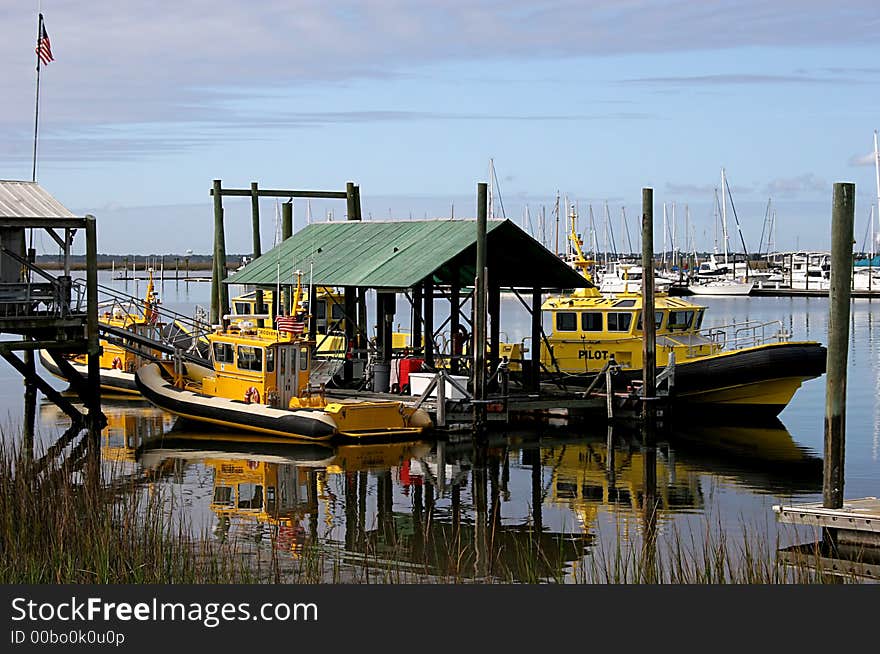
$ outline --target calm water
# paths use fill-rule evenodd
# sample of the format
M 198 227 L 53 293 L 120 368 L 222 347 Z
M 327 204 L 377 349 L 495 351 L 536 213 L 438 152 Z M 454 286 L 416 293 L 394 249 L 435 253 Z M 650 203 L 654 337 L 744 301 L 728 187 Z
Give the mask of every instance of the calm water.
M 637 434 L 608 430 L 605 424 L 554 424 L 493 434 L 488 448 L 476 450 L 467 437 L 382 445 L 317 446 L 220 444 L 208 441 L 192 442 L 193 433 L 168 415 L 140 401 L 106 399 L 104 406 L 109 422 L 102 441 L 106 475 L 161 490 L 194 529 L 219 540 L 241 539 L 253 548 L 278 551 L 294 560 L 304 544 L 317 544 L 355 571 L 359 569 L 358 551 L 392 552 L 397 566 L 428 559 L 431 572 L 446 574 L 452 564 L 434 550 L 456 538 L 481 543 L 517 570 L 518 555 L 539 533 L 551 560 L 563 562 L 565 579 L 578 580 L 578 571 L 603 548 L 614 550 L 619 541 L 638 542 L 649 527 L 661 534 L 701 534 L 706 528 L 738 534 L 744 523 L 773 543 L 778 533 L 786 545 L 813 534 L 776 526 L 772 506 L 780 503 L 821 500 L 824 399 L 824 378 L 806 382 L 775 424 L 758 428 L 693 424 L 677 425 L 660 437 L 655 455 L 641 446 Z M 878 397 L 880 301 L 855 300 L 852 313 L 847 406 L 846 498 L 880 494 L 880 405 Z M 826 341 L 827 299 L 799 298 L 703 298 L 709 307 L 704 327 L 746 320 L 780 320 L 795 338 Z M 13 438 L 23 415 L 23 385 L 14 370 L 3 365 L 0 402 L 5 413 L 4 438 Z M 195 304 L 208 306 L 210 284 L 167 282 L 159 288 L 164 305 L 191 315 Z M 51 444 L 68 424 L 64 415 L 41 397 L 38 431 L 43 446 Z M 515 298 L 504 298 L 502 330 L 508 340 L 521 340 L 528 330 L 527 317 Z M 648 470 L 656 470 L 656 497 L 661 508 L 656 525 L 645 522 L 643 508 L 653 488 Z M 531 568 L 514 573 L 522 578 L 549 573 Z M 142 294 L 146 284 L 128 282 L 127 291 Z M 127 289 L 107 276 L 101 282 Z M 57 389 L 66 386 L 51 378 Z

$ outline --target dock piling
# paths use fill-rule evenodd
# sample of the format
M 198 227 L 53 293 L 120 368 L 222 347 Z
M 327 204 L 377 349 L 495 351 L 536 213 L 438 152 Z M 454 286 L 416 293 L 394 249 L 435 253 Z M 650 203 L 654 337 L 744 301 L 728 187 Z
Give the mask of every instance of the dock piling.
M 474 303 L 474 362 L 473 375 L 474 419 L 475 427 L 479 428 L 486 423 L 486 358 L 487 336 L 487 213 L 487 183 L 477 183 L 477 221 L 475 294 Z
M 251 189 L 252 229 L 252 256 L 254 261 L 262 255 L 261 246 L 260 221 L 259 194 L 258 182 L 251 182 Z M 255 288 L 255 314 L 261 314 L 265 313 L 263 294 L 262 288 Z M 258 319 L 257 324 L 258 327 L 265 327 L 265 319 Z
M 850 308 L 855 190 L 855 185 L 851 183 L 835 183 L 833 188 L 831 269 L 826 377 L 826 396 L 824 430 L 823 504 L 825 508 L 838 509 L 843 506 L 844 474 L 846 391 Z
M 642 418 L 647 421 L 653 420 L 655 416 L 654 402 L 656 395 L 656 339 L 654 315 L 653 221 L 653 188 L 642 188 L 642 266 L 643 270 L 642 289 L 643 309 L 642 313 L 643 335 L 643 380 L 642 393 L 643 404 Z

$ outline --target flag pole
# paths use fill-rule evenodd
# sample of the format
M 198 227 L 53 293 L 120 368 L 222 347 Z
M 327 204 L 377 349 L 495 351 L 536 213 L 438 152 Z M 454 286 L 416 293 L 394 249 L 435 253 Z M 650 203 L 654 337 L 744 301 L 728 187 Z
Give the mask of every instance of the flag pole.
M 39 52 L 40 41 L 42 32 L 43 17 L 41 11 L 38 15 L 38 28 L 36 42 L 36 89 L 35 112 L 34 142 L 33 147 L 33 158 L 32 181 L 36 182 L 37 152 L 38 126 L 39 106 L 40 77 L 41 63 Z

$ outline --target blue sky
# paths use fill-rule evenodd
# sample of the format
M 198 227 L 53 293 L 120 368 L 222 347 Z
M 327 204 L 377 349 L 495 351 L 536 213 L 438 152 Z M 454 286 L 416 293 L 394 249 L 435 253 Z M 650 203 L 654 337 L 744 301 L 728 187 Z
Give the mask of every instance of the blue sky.
M 856 242 L 863 245 L 871 202 L 876 202 L 872 131 L 880 127 L 879 7 L 869 1 L 694 2 L 615 0 L 541 2 L 458 0 L 334 2 L 198 0 L 180 2 L 43 0 L 42 7 L 56 60 L 42 70 L 38 181 L 72 210 L 98 217 L 100 250 L 120 253 L 209 252 L 213 210 L 208 191 L 215 177 L 230 187 L 342 189 L 348 180 L 360 184 L 365 218 L 400 219 L 474 214 L 476 182 L 486 181 L 489 158 L 494 159 L 505 215 L 521 224 L 527 207 L 535 227 L 542 207 L 551 221 L 557 192 L 577 205 L 584 224 L 591 203 L 600 229 L 604 204 L 607 200 L 617 243 L 622 243 L 620 208 L 625 207 L 634 236 L 642 187 L 654 187 L 660 246 L 662 203 L 676 203 L 680 242 L 686 204 L 697 249 L 713 247 L 713 191 L 725 166 L 749 250 L 758 249 L 768 198 L 777 211 L 777 247 L 828 247 L 832 182 L 857 183 Z M 0 179 L 31 179 L 37 3 L 6 1 L 0 8 Z M 246 252 L 250 246 L 247 200 L 226 200 L 228 250 Z M 313 218 L 344 217 L 344 204 L 312 203 Z M 264 203 L 264 242 L 273 242 L 274 206 Z M 297 228 L 305 222 L 306 205 L 295 205 Z

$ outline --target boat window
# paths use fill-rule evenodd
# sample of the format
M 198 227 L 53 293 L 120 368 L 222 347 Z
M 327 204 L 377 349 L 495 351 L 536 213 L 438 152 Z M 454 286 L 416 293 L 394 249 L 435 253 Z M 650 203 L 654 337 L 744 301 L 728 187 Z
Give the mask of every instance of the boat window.
M 272 347 L 266 349 L 266 372 L 273 372 L 274 370 L 275 349 Z
M 608 331 L 629 332 L 632 320 L 632 313 L 628 312 L 622 312 L 618 313 L 614 312 L 608 312 Z
M 233 488 L 228 486 L 217 486 L 214 490 L 214 497 L 213 502 L 216 504 L 226 506 L 231 506 L 234 504 L 233 495 Z
M 694 311 L 670 311 L 667 328 L 670 331 L 688 330 L 690 328 L 694 318 Z
M 556 312 L 556 327 L 557 331 L 571 331 L 569 332 L 577 331 L 577 314 L 573 312 Z
M 246 315 L 252 313 L 250 304 L 246 302 L 234 302 L 234 310 L 236 314 L 241 315 Z
M 701 329 L 701 325 L 703 320 L 704 312 L 705 311 L 701 310 L 697 312 L 696 321 L 694 327 L 695 330 L 699 330 Z
M 603 327 L 602 322 L 602 312 L 583 312 L 581 315 L 582 331 L 602 331 Z
M 337 303 L 333 303 L 331 310 L 331 316 L 334 321 L 342 319 L 344 315 L 344 309 L 342 305 Z
M 309 369 L 309 350 L 306 346 L 300 349 L 300 369 L 304 371 Z
M 655 311 L 655 330 L 658 331 L 661 329 L 662 325 L 663 315 L 664 311 Z M 638 316 L 637 325 L 636 329 L 641 332 L 643 328 L 642 319 L 642 312 L 639 312 Z
M 324 320 L 326 317 L 326 302 L 316 302 L 316 318 L 319 320 Z
M 263 348 L 248 346 L 238 346 L 238 360 L 237 367 L 241 370 L 262 371 L 262 360 Z
M 230 343 L 217 342 L 213 344 L 214 361 L 222 363 L 234 363 L 234 352 L 233 345 Z
M 626 300 L 621 300 L 617 302 L 612 306 L 622 308 L 629 307 L 635 307 L 636 301 L 632 299 L 628 299 Z
M 262 508 L 263 502 L 263 489 L 262 485 L 250 483 L 243 483 L 238 485 L 238 508 L 247 509 L 258 509 Z

